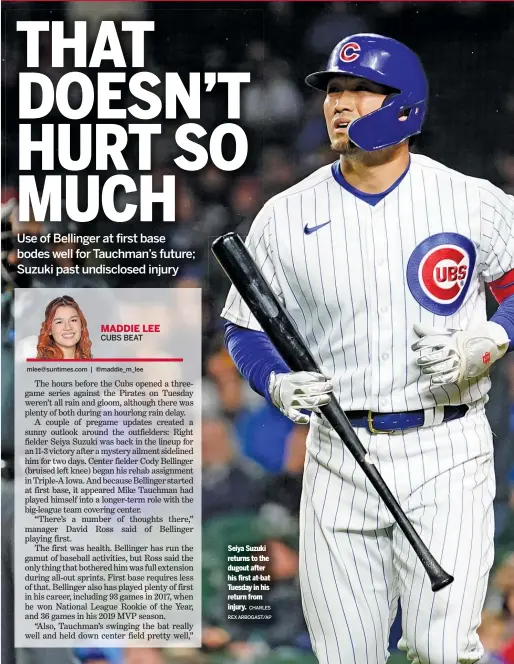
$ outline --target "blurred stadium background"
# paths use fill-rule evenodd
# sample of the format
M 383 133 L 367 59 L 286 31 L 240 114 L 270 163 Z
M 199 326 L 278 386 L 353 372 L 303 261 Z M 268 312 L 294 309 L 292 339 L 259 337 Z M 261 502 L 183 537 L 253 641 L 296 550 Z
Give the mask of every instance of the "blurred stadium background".
M 514 89 L 512 45 L 514 41 L 514 5 L 509 2 L 359 2 L 177 3 L 153 2 L 3 2 L 2 204 L 16 196 L 18 172 L 17 77 L 25 55 L 15 28 L 15 20 L 88 20 L 92 26 L 102 20 L 148 19 L 156 22 L 155 36 L 147 40 L 146 69 L 162 76 L 165 71 L 250 71 L 253 81 L 243 89 L 241 124 L 248 134 L 250 147 L 246 165 L 236 173 L 223 173 L 211 164 L 197 174 L 178 171 L 173 160 L 178 155 L 173 132 L 186 118 L 166 122 L 153 154 L 153 175 L 157 184 L 164 173 L 177 175 L 177 221 L 173 224 L 153 223 L 144 227 L 138 222 L 116 226 L 116 232 L 164 234 L 169 248 L 196 250 L 197 260 L 184 265 L 173 281 L 93 277 L 33 278 L 16 275 L 16 219 L 4 213 L 2 221 L 2 494 L 8 497 L 12 477 L 13 429 L 13 343 L 12 296 L 15 286 L 104 287 L 201 287 L 203 291 L 203 393 L 204 647 L 198 652 L 184 649 L 74 652 L 83 661 L 115 661 L 133 664 L 256 662 L 260 664 L 315 663 L 301 611 L 296 540 L 306 428 L 295 427 L 246 386 L 223 348 L 220 312 L 229 285 L 209 255 L 212 239 L 232 229 L 245 237 L 254 216 L 266 200 L 335 157 L 328 148 L 321 111 L 322 97 L 302 84 L 305 75 L 323 66 L 334 43 L 355 32 L 378 32 L 402 40 L 420 54 L 431 84 L 428 121 L 415 149 L 469 175 L 483 177 L 514 194 Z M 495 438 L 497 474 L 497 554 L 481 628 L 488 663 L 514 664 L 514 363 L 508 355 L 494 370 L 489 415 Z M 226 545 L 267 542 L 270 555 L 272 622 L 226 620 Z M 222 89 L 204 99 L 201 123 L 208 133 L 226 118 Z M 113 231 L 102 218 L 83 226 L 65 220 L 56 231 L 89 234 Z M 70 63 L 60 70 L 50 68 L 48 42 L 43 40 L 41 70 L 56 80 L 72 67 Z M 10 573 L 8 530 L 2 540 L 2 586 Z M 393 649 L 398 637 L 397 623 L 392 629 L 390 663 L 407 661 Z M 137 175 L 137 152 L 129 149 L 130 175 Z M 12 514 L 3 504 L 2 523 L 8 529 Z M 29 656 L 34 663 L 49 659 L 39 650 Z M 2 664 L 12 662 L 3 637 Z M 2 621 L 8 643 L 10 630 L 3 604 Z M 41 233 L 41 224 L 29 224 L 21 230 Z M 85 196 L 85 177 L 95 171 L 81 173 L 81 195 Z M 58 114 L 44 121 L 59 122 Z M 130 94 L 123 90 L 124 105 Z

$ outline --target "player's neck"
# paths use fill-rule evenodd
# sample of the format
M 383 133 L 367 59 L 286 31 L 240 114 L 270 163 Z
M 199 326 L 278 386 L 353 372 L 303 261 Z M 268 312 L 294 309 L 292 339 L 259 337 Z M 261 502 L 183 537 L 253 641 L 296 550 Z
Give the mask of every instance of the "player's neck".
M 341 172 L 348 183 L 363 193 L 377 194 L 386 191 L 398 180 L 408 167 L 410 154 L 407 145 L 396 146 L 392 149 L 381 150 L 374 153 L 366 153 L 359 159 L 348 159 L 341 155 L 340 162 Z

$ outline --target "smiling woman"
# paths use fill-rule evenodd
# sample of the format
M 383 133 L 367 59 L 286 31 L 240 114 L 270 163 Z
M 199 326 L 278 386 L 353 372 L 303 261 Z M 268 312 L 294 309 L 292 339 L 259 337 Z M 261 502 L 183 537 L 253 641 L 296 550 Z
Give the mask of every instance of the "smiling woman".
M 86 320 L 80 308 L 74 299 L 69 296 L 62 296 L 51 301 L 47 306 L 45 312 L 45 318 L 42 324 L 37 345 L 37 357 L 48 359 L 83 359 L 92 358 L 90 341 Z

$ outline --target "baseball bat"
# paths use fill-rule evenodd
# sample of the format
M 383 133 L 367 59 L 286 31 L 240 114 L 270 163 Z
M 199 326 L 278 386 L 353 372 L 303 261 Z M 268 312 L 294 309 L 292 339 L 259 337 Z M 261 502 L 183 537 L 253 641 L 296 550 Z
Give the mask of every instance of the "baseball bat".
M 241 238 L 235 233 L 228 233 L 215 240 L 212 245 L 212 251 L 221 266 L 283 359 L 292 371 L 308 371 L 320 373 L 319 368 L 291 317 L 284 309 L 252 258 Z M 403 511 L 375 466 L 366 461 L 367 453 L 340 405 L 333 397 L 327 405 L 320 407 L 320 410 L 354 457 L 393 516 L 415 552 L 430 578 L 432 590 L 436 592 L 452 583 L 453 577 L 444 570 L 431 553 Z

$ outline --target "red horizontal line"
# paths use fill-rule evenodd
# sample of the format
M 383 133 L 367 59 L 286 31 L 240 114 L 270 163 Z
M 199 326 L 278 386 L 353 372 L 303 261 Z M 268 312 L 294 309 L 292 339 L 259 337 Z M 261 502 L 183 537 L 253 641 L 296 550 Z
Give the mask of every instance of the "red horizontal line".
M 417 0 L 423 2 L 446 2 L 449 4 L 460 2 L 480 2 L 493 3 L 510 2 L 513 0 Z M 280 0 L 221 0 L 221 4 L 230 3 L 238 3 L 243 4 L 246 2 L 274 2 Z M 384 0 L 334 0 L 338 2 L 381 2 Z M 31 1 L 34 2 L 47 2 L 50 0 L 11 0 L 11 3 L 22 3 Z M 211 3 L 215 2 L 220 3 L 220 0 L 187 0 L 192 3 L 203 2 Z M 183 2 L 183 0 L 156 0 L 154 1 L 171 4 L 178 2 Z M 314 0 L 284 0 L 287 2 L 311 2 Z M 79 0 L 53 0 L 59 2 L 78 2 Z M 411 0 L 391 0 L 394 2 L 401 2 L 408 3 L 413 1 Z M 123 2 L 140 2 L 143 0 L 120 0 Z M 80 0 L 83 2 L 92 2 L 101 1 L 103 0 Z
M 105 358 L 100 358 L 67 359 L 36 358 L 27 358 L 26 362 L 130 362 L 134 363 L 143 362 L 184 362 L 183 358 Z

